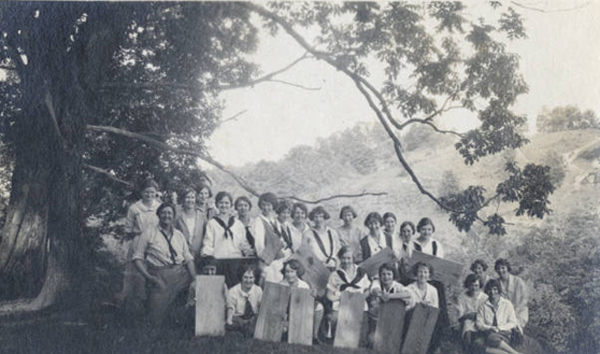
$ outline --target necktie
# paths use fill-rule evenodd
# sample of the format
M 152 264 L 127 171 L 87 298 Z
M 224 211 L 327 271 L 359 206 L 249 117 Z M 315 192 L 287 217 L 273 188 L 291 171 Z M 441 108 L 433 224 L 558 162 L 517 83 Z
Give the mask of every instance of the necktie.
M 249 300 L 249 296 L 245 297 L 246 301 L 245 306 L 244 313 L 242 316 L 243 319 L 248 319 L 252 318 L 255 314 L 252 308 L 252 306 Z

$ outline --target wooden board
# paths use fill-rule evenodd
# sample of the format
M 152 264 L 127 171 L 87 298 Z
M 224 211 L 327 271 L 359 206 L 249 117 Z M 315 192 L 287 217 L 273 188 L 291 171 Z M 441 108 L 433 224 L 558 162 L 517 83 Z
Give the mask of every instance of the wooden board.
M 425 354 L 428 349 L 439 312 L 439 309 L 421 304 L 417 304 L 414 309 L 408 326 L 408 330 L 406 334 L 402 348 L 401 354 Z
M 289 318 L 288 337 L 288 343 L 293 344 L 312 345 L 314 311 L 315 301 L 310 289 L 304 289 L 292 288 L 291 292 Z
M 225 276 L 196 276 L 196 282 L 195 329 L 195 336 L 222 336 L 225 332 L 225 313 L 226 309 Z
M 386 302 L 382 302 L 379 306 L 379 311 L 377 324 L 374 339 L 374 349 L 380 352 L 398 354 L 401 348 L 405 314 L 405 303 L 399 299 L 393 299 Z
M 280 342 L 284 326 L 283 320 L 284 320 L 290 295 L 290 287 L 283 285 L 267 282 L 265 288 L 262 298 L 255 330 L 254 337 L 257 339 L 275 342 Z
M 415 264 L 420 261 L 430 264 L 434 270 L 433 275 L 430 279 L 439 281 L 446 285 L 451 285 L 458 284 L 463 270 L 463 265 L 458 263 L 447 260 L 427 254 L 414 250 L 410 259 L 407 259 L 408 266 L 411 267 Z
M 345 291 L 341 296 L 336 332 L 335 331 L 334 347 L 354 348 L 358 348 L 360 339 L 361 329 L 363 318 L 365 295 L 361 293 L 357 293 Z
M 279 237 L 275 231 L 272 226 L 264 222 L 261 218 L 257 218 L 256 222 L 263 222 L 264 229 L 265 235 L 265 247 L 258 256 L 261 259 L 268 265 L 275 259 L 277 255 L 284 247 L 283 241 Z
M 398 262 L 393 252 L 390 248 L 385 248 L 379 252 L 360 263 L 359 266 L 366 271 L 370 278 L 377 278 L 380 266 L 385 263 L 393 263 Z
M 318 296 L 324 296 L 326 292 L 326 287 L 331 273 L 324 263 L 317 259 L 310 248 L 308 247 L 301 246 L 292 257 L 302 263 L 305 269 L 305 272 L 301 279 L 310 284 L 311 288 L 316 290 Z

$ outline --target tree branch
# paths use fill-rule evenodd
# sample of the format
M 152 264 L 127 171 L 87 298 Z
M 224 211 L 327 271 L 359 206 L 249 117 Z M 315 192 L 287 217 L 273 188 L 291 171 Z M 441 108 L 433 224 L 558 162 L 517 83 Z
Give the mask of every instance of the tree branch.
M 247 112 L 247 110 L 243 110 L 235 114 L 234 115 L 219 122 L 218 121 L 217 127 L 219 127 L 226 123 L 230 121 L 237 121 L 237 118 Z
M 589 5 L 591 2 L 589 1 L 581 5 L 575 6 L 570 8 L 558 9 L 550 10 L 542 9 L 522 4 L 516 1 L 511 1 L 512 4 L 523 9 L 535 11 L 543 13 L 565 12 L 576 10 L 580 9 Z
M 340 194 L 327 197 L 315 200 L 307 200 L 303 199 L 293 196 L 289 196 L 281 197 L 284 199 L 290 199 L 307 204 L 318 204 L 327 201 L 342 198 L 357 198 L 365 196 L 383 196 L 388 194 L 385 192 L 368 192 L 364 191 L 359 194 Z
M 412 124 L 417 123 L 430 126 L 431 128 L 440 133 L 445 134 L 450 134 L 455 135 L 459 137 L 463 137 L 464 135 L 455 131 L 439 129 L 434 123 L 426 119 L 420 119 L 414 118 L 402 123 L 402 127 L 404 128 L 409 125 Z
M 106 170 L 99 167 L 84 163 L 84 167 L 85 167 L 93 171 L 101 174 L 116 182 L 123 184 L 129 187 L 133 187 L 133 184 L 127 181 L 121 179 L 116 176 L 110 172 Z

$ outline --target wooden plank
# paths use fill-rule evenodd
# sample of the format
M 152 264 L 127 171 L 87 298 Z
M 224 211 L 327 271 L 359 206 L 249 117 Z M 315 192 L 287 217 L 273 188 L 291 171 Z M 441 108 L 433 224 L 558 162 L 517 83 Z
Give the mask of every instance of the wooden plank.
M 341 296 L 336 332 L 335 331 L 334 347 L 353 348 L 358 348 L 360 339 L 361 329 L 363 318 L 365 295 L 361 293 L 344 291 Z
M 379 307 L 378 319 L 374 339 L 374 349 L 380 352 L 398 354 L 401 348 L 405 314 L 405 303 L 399 299 L 393 299 L 386 302 L 382 302 Z
M 290 287 L 283 285 L 267 282 L 265 288 L 261 302 L 256 326 L 254 336 L 257 339 L 275 342 L 280 342 L 283 331 L 285 315 L 290 295 Z
M 439 309 L 421 304 L 417 304 L 414 309 L 408 326 L 408 330 L 402 346 L 401 354 L 425 354 L 428 349 L 439 312 Z
M 326 287 L 331 273 L 324 263 L 317 259 L 310 248 L 308 247 L 301 246 L 291 258 L 298 260 L 304 265 L 305 272 L 301 279 L 310 284 L 311 288 L 316 290 L 318 296 L 324 296 L 326 292 Z
M 378 277 L 379 268 L 382 264 L 387 263 L 393 263 L 398 262 L 391 248 L 385 248 L 379 252 L 360 263 L 359 266 L 366 271 L 370 278 L 374 278 Z
M 292 288 L 291 292 L 289 318 L 288 337 L 288 343 L 293 344 L 312 345 L 314 307 L 315 301 L 310 289 L 304 289 Z
M 205 276 L 201 275 L 196 277 L 196 282 L 195 329 L 195 336 L 223 336 L 225 332 L 225 311 L 226 307 L 225 280 L 225 276 Z
M 256 222 L 263 222 L 264 226 L 265 234 L 265 247 L 258 256 L 261 259 L 268 265 L 274 260 L 279 252 L 283 249 L 284 245 L 282 241 L 276 233 L 272 226 L 258 218 Z
M 419 261 L 430 264 L 434 270 L 433 275 L 431 279 L 439 281 L 447 285 L 458 284 L 462 273 L 463 268 L 462 264 L 450 261 L 414 250 L 410 259 L 407 259 L 408 266 L 411 267 Z

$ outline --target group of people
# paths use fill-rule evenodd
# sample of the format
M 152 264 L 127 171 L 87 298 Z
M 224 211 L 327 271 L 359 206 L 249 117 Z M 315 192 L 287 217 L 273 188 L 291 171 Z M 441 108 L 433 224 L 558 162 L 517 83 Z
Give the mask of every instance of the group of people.
M 434 238 L 435 226 L 429 218 L 423 218 L 415 225 L 409 221 L 403 221 L 397 231 L 397 219 L 393 212 L 368 214 L 364 222 L 364 229 L 355 222 L 357 214 L 352 206 L 344 206 L 340 211 L 341 225 L 336 228 L 329 226 L 330 213 L 320 205 L 309 211 L 306 205 L 278 199 L 273 193 L 262 194 L 258 200 L 259 215 L 252 216 L 252 201 L 244 195 L 235 199 L 227 192 L 218 192 L 214 199 L 214 208 L 209 202 L 213 195 L 209 184 L 185 188 L 178 196 L 180 205 L 159 202 L 157 183 L 149 179 L 140 189 L 141 200 L 131 205 L 127 215 L 126 229 L 133 237 L 121 293 L 116 298 L 121 302 L 135 294 L 145 282 L 148 317 L 152 325 L 159 326 L 169 307 L 183 290 L 190 289 L 198 271 L 208 275 L 216 273 L 219 259 L 256 259 L 255 263 L 244 266 L 238 274 L 226 274 L 230 270 L 221 269 L 228 281 L 226 320 L 229 329 L 251 334 L 261 305 L 262 292 L 266 282 L 278 283 L 286 286 L 310 289 L 315 299 L 313 335 L 315 342 L 330 341 L 335 333 L 340 300 L 342 292 L 359 292 L 365 294 L 364 314 L 367 325 L 361 336 L 363 345 L 371 345 L 380 303 L 395 299 L 404 301 L 408 311 L 419 303 L 441 309 L 431 346 L 435 350 L 442 332 L 449 328 L 445 289 L 446 285 L 431 279 L 434 271 L 429 263 L 418 262 L 410 270 L 405 266 L 415 250 L 443 258 L 445 253 L 442 244 Z M 500 258 L 496 263 L 497 280 L 486 276 L 487 264 L 481 260 L 476 261 L 465 281 L 466 292 L 457 299 L 457 311 L 466 350 L 484 350 L 489 353 L 518 353 L 511 347 L 527 322 L 527 289 L 521 278 L 511 275 L 509 262 Z M 313 259 L 322 263 L 330 272 L 325 294 L 320 294 L 302 279 L 306 269 L 293 255 L 309 252 Z M 397 262 L 381 264 L 378 275 L 371 277 L 357 265 L 385 249 L 391 250 Z

